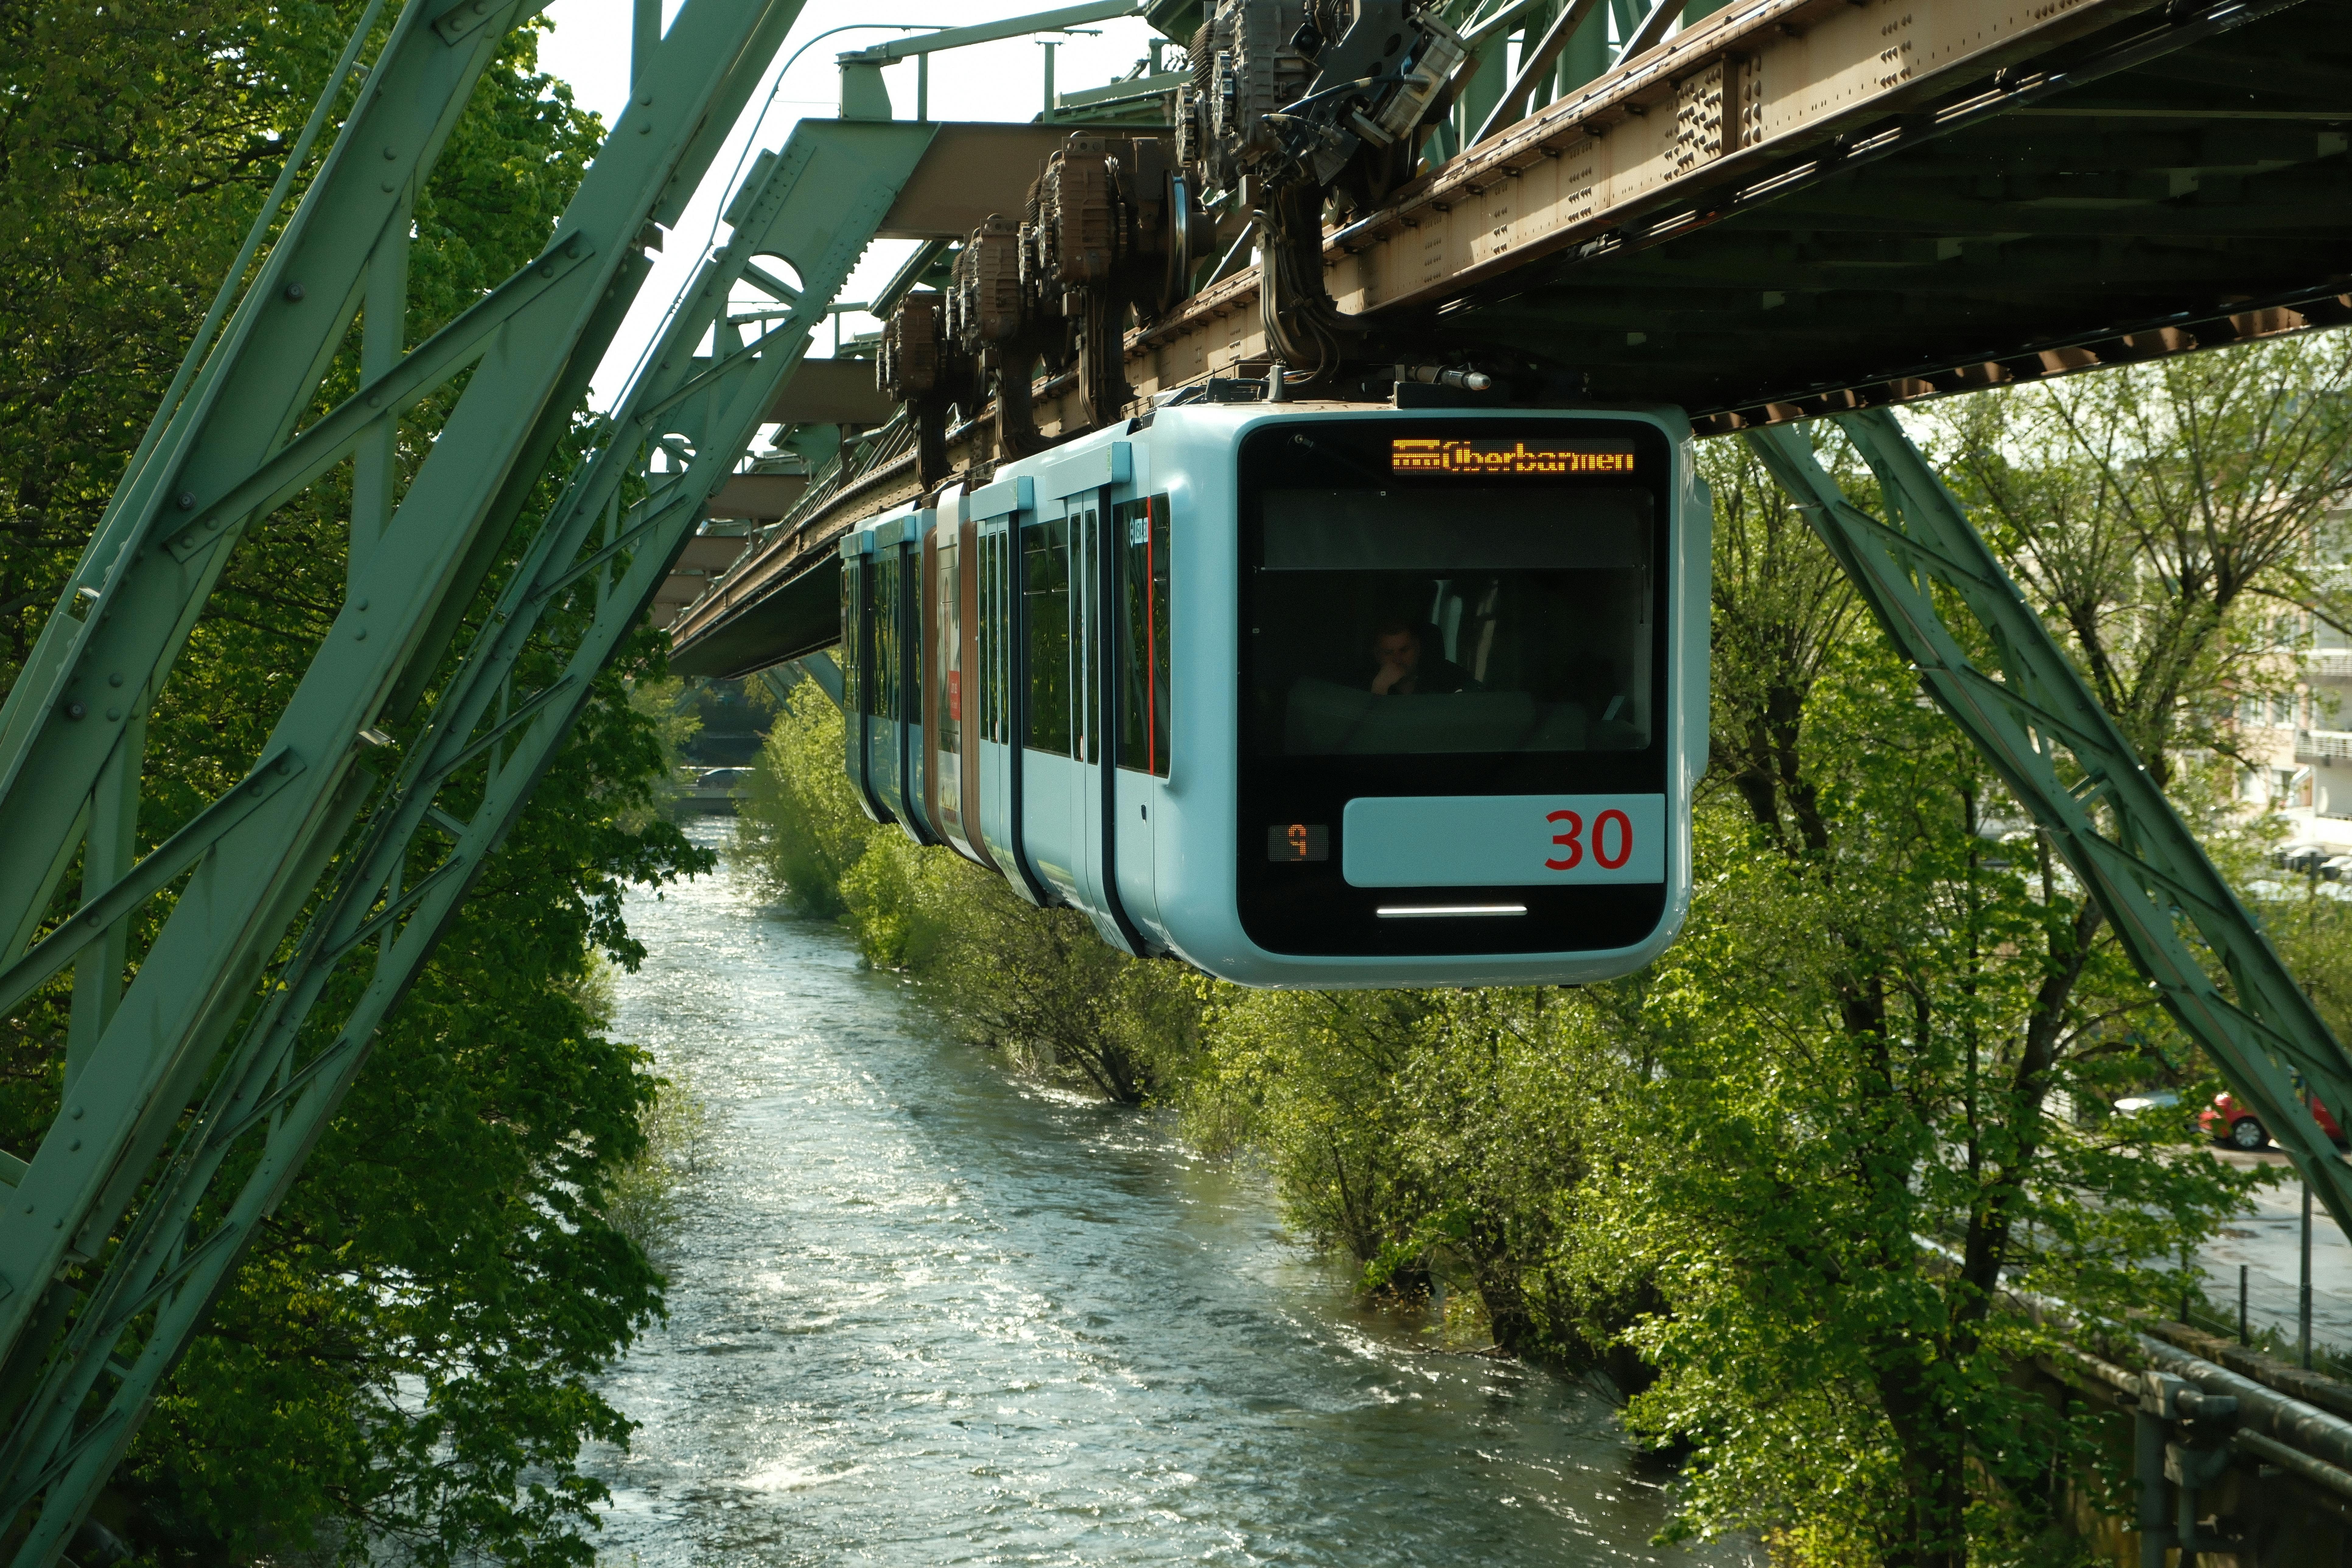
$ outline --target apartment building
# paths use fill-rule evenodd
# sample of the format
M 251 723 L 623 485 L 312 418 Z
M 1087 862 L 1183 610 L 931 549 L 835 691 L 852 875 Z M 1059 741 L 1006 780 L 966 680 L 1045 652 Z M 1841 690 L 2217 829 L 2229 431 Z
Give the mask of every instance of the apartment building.
M 2251 764 L 2241 784 L 2241 796 L 2252 808 L 2275 807 L 2291 826 L 2285 851 L 2290 859 L 2308 864 L 2314 855 L 2322 862 L 2352 856 L 2352 636 L 2308 616 L 2296 657 L 2296 685 L 2293 694 L 2239 698 L 2237 711 L 2241 744 Z M 2352 510 L 2331 513 L 2320 531 L 2322 539 L 2342 542 L 2352 528 Z M 2328 868 L 2329 873 L 2352 881 L 2352 858 Z

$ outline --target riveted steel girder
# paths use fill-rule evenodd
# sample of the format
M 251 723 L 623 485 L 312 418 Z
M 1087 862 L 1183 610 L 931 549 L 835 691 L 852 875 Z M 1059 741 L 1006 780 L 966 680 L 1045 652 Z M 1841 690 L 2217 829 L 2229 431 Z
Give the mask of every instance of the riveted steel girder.
M 1797 425 L 1748 432 L 1746 437 L 1833 553 L 1892 641 L 1917 668 L 1927 689 L 1997 770 L 2100 907 L 2175 1020 L 2212 1058 L 2240 1101 L 2251 1106 L 2340 1225 L 2352 1234 L 2352 1174 L 2294 1091 L 2297 1073 L 2331 1107 L 2352 1105 L 2352 1062 L 2105 709 L 1889 410 L 1836 417 L 1878 480 L 1894 515 L 1882 521 L 1853 505 L 1815 458 L 1809 430 Z M 1979 668 L 1948 620 L 1943 604 L 1957 604 L 1989 637 L 1996 668 Z M 2220 976 L 2199 959 L 2201 944 Z

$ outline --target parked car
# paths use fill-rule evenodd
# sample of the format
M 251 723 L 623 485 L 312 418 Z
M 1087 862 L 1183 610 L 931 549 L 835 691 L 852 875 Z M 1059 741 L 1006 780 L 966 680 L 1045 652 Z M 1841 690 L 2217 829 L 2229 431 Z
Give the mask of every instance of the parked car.
M 2271 1137 L 2262 1122 L 2250 1110 L 2240 1107 L 2229 1092 L 2217 1093 L 2210 1105 L 2200 1110 L 2200 1127 L 2215 1141 L 2245 1151 L 2260 1150 L 2268 1144 Z M 2346 1133 L 2326 1106 L 2315 1097 L 2306 1101 L 2315 1120 L 2329 1139 L 2340 1143 L 2346 1142 Z

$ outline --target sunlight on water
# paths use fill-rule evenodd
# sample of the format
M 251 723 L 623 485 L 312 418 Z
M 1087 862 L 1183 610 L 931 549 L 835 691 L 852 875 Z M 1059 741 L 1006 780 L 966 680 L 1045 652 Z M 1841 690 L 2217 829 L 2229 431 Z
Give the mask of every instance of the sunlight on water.
M 622 980 L 617 1028 L 709 1104 L 709 1126 L 674 1239 L 656 1258 L 671 1276 L 670 1313 L 607 1382 L 611 1397 L 642 1425 L 630 1453 L 599 1452 L 590 1467 L 614 1489 L 599 1553 L 605 1563 L 1123 1563 L 1535 1564 L 1744 1563 L 1746 1551 L 1652 1548 L 1666 1511 L 1660 1477 L 1632 1466 L 1605 1400 L 1581 1384 L 1510 1363 L 1435 1351 L 1411 1325 L 1357 1306 L 1340 1268 L 1286 1238 L 1268 1193 L 1189 1153 L 1165 1121 L 1026 1084 L 944 1036 L 909 985 L 864 969 L 835 927 L 786 917 L 724 871 L 698 884 L 631 900 L 629 920 L 651 952 L 640 974 Z

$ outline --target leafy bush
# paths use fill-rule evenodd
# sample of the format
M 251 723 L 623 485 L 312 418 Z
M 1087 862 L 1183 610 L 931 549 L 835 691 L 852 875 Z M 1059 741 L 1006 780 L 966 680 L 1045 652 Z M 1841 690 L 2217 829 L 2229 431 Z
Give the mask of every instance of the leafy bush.
M 840 920 L 875 967 L 907 971 L 923 982 L 961 1034 L 1036 1076 L 1082 1086 L 1114 1100 L 1135 1103 L 1172 1082 L 1192 1048 L 1200 992 L 1197 978 L 1177 964 L 1136 960 L 1104 944 L 1083 914 L 1029 906 L 1002 879 L 942 847 L 918 847 L 897 828 L 878 826 L 865 815 L 843 767 L 843 717 L 814 682 L 794 688 L 777 715 L 739 812 L 736 849 L 768 886 L 801 912 Z

